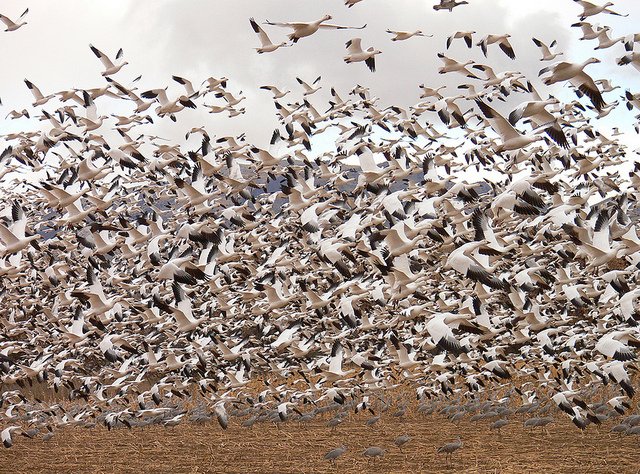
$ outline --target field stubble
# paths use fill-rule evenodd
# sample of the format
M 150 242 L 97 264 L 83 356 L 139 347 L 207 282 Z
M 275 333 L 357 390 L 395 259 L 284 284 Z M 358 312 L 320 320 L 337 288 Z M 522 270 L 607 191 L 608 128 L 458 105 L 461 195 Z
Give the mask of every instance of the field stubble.
M 564 416 L 558 414 L 546 433 L 524 429 L 520 418 L 512 417 L 508 425 L 499 432 L 489 431 L 489 421 L 475 422 L 463 420 L 457 425 L 439 416 L 424 416 L 410 408 L 402 419 L 385 416 L 374 426 L 365 426 L 366 414 L 351 415 L 333 431 L 326 426 L 327 417 L 305 424 L 292 421 L 276 426 L 271 423 L 256 424 L 251 428 L 241 428 L 239 419 L 233 419 L 226 432 L 214 421 L 204 424 L 184 423 L 174 427 L 120 428 L 110 431 L 103 427 L 62 429 L 48 442 L 17 437 L 14 448 L 0 450 L 0 468 L 2 472 L 23 473 L 50 472 L 160 472 L 183 473 L 205 472 L 226 473 L 392 473 L 420 472 L 439 473 L 553 473 L 640 472 L 640 451 L 637 437 L 621 436 L 608 433 L 613 421 L 599 427 L 590 426 L 584 435 Z M 453 455 L 450 462 L 436 452 L 436 448 L 458 437 L 462 438 L 465 446 Z M 324 453 L 343 444 L 348 448 L 334 466 L 323 459 Z M 369 446 L 380 446 L 386 451 L 383 457 L 372 460 L 363 457 L 362 452 Z M 399 450 L 392 441 L 401 434 L 408 434 L 413 438 Z

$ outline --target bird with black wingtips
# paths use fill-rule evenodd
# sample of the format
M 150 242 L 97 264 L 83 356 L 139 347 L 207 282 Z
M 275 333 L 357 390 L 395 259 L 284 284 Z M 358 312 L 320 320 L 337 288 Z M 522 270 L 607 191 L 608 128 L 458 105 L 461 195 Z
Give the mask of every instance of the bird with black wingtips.
M 348 54 L 343 58 L 347 64 L 355 62 L 364 62 L 371 72 L 375 72 L 376 68 L 375 60 L 375 56 L 382 53 L 381 51 L 371 47 L 363 51 L 361 44 L 361 38 L 353 38 L 346 43 L 347 51 Z
M 0 14 L 0 21 L 5 24 L 6 27 L 5 32 L 10 32 L 15 31 L 28 23 L 26 21 L 22 21 L 29 11 L 28 7 L 18 18 L 18 19 L 14 21 L 4 15 Z
M 273 52 L 282 47 L 291 46 L 286 42 L 282 42 L 278 44 L 274 44 L 264 30 L 257 23 L 254 18 L 250 18 L 250 23 L 254 31 L 258 36 L 261 43 L 261 47 L 255 48 L 259 54 Z
M 108 56 L 92 45 L 90 44 L 89 46 L 91 50 L 100 60 L 104 66 L 104 70 L 101 74 L 105 77 L 115 74 L 121 70 L 129 62 L 124 61 L 117 65 L 114 64 Z M 120 48 L 117 53 L 115 59 L 118 60 L 122 58 L 124 49 Z
M 327 21 L 332 19 L 332 16 L 328 14 L 317 20 L 310 22 L 270 22 L 268 19 L 264 24 L 292 28 L 293 30 L 288 36 L 290 40 L 294 43 L 298 42 L 302 38 L 309 36 L 315 33 L 320 29 L 365 29 L 366 24 L 360 27 L 344 26 L 325 23 Z

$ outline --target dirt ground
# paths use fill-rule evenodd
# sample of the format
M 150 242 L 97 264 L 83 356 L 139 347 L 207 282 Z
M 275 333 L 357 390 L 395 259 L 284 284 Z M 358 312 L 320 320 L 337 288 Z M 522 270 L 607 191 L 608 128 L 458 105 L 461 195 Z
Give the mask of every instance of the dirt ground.
M 583 436 L 564 415 L 556 414 L 556 422 L 548 426 L 548 434 L 523 428 L 521 419 L 513 417 L 501 433 L 489 431 L 489 421 L 471 422 L 464 419 L 457 425 L 437 415 L 425 416 L 411 411 L 403 420 L 385 416 L 374 426 L 365 426 L 366 415 L 352 415 L 333 431 L 326 425 L 326 418 L 303 425 L 296 422 L 289 422 L 278 427 L 270 423 L 255 424 L 251 429 L 240 426 L 240 420 L 233 418 L 227 430 L 223 431 L 215 420 L 203 425 L 186 423 L 173 427 L 154 426 L 146 428 L 106 430 L 103 426 L 92 429 L 68 428 L 59 431 L 49 442 L 17 436 L 13 448 L 0 450 L 0 471 L 13 473 L 66 472 L 108 473 L 117 472 L 192 473 L 353 473 L 358 472 L 403 473 L 412 472 L 445 473 L 633 473 L 640 472 L 640 437 L 609 434 L 613 421 L 599 427 L 590 426 Z M 454 440 L 457 435 L 463 439 L 464 447 L 454 454 L 450 462 L 436 452 L 437 447 Z M 334 467 L 323 459 L 324 454 L 343 443 L 348 449 Z M 362 452 L 369 446 L 378 446 L 386 450 L 384 456 L 375 460 L 364 459 Z M 409 434 L 413 439 L 404 446 L 402 452 L 392 442 L 400 434 Z

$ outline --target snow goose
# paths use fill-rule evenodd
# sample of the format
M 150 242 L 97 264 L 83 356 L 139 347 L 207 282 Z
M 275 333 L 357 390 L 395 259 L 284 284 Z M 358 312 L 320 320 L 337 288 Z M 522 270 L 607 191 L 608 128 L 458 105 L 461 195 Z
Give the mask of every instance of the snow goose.
M 640 72 L 640 52 L 631 52 L 617 59 L 617 64 L 620 66 L 631 65 Z M 627 94 L 627 100 L 629 97 Z
M 264 23 L 270 25 L 293 28 L 293 32 L 288 35 L 289 39 L 295 43 L 300 39 L 312 35 L 320 29 L 365 29 L 366 24 L 360 27 L 344 26 L 323 23 L 333 18 L 331 15 L 325 15 L 321 18 L 312 22 L 271 22 L 268 20 Z
M 31 118 L 30 117 L 28 110 L 24 109 L 20 110 L 22 111 L 15 110 L 11 110 L 5 117 L 6 118 L 11 117 L 12 120 L 18 119 L 23 117 L 27 118 Z
M 629 14 L 621 14 L 611 10 L 608 7 L 615 5 L 611 2 L 607 2 L 601 6 L 596 5 L 588 1 L 584 0 L 573 0 L 577 3 L 583 8 L 583 12 L 579 16 L 581 21 L 584 21 L 587 17 L 596 15 L 600 13 L 605 13 L 617 16 L 627 17 Z
M 190 184 L 181 178 L 176 178 L 175 181 L 178 193 L 178 203 L 185 203 L 189 206 L 194 207 L 204 203 L 218 195 L 216 191 L 210 192 L 206 192 L 206 184 L 201 166 L 199 164 L 193 167 Z
M 246 111 L 246 109 L 244 107 L 239 109 L 229 108 L 229 112 L 228 117 L 231 118 L 244 114 Z
M 504 34 L 500 35 L 495 34 L 491 34 L 486 36 L 479 42 L 477 44 L 481 49 L 485 57 L 487 56 L 487 49 L 489 45 L 493 44 L 497 44 L 504 53 L 511 59 L 515 59 L 515 54 L 513 49 L 508 39 L 508 38 L 512 37 L 508 34 Z
M 281 331 L 280 335 L 277 337 L 275 341 L 270 344 L 270 347 L 277 353 L 281 353 L 285 351 L 294 341 L 297 336 L 295 335 L 299 330 L 301 326 L 300 324 L 295 324 Z
M 603 93 L 611 92 L 615 90 L 620 88 L 621 87 L 617 85 L 615 86 L 612 85 L 610 80 L 608 79 L 599 79 L 595 81 L 594 81 L 596 85 L 598 85 Z M 615 132 L 619 130 L 616 128 L 611 129 Z
M 531 38 L 534 43 L 540 50 L 542 54 L 540 61 L 549 61 L 554 59 L 559 56 L 565 54 L 562 52 L 553 53 L 549 50 L 558 44 L 556 40 L 552 41 L 549 46 L 548 46 L 537 38 Z
M 273 99 L 280 99 L 292 91 L 287 90 L 283 92 L 275 86 L 271 85 L 264 85 L 259 87 L 261 89 L 270 91 L 273 95 Z
M 196 319 L 193 314 L 192 301 L 187 295 L 185 291 L 177 281 L 173 281 L 172 288 L 176 305 L 175 307 L 170 306 L 165 303 L 158 297 L 154 298 L 154 303 L 162 310 L 172 314 L 176 322 L 178 331 L 181 332 L 190 332 L 197 328 L 202 323 L 206 320 L 206 317 Z
M 208 92 L 219 92 L 227 87 L 228 78 L 225 77 L 219 78 L 210 77 L 202 82 L 202 86 L 207 82 L 207 88 Z
M 28 7 L 20 16 L 15 22 L 10 19 L 4 15 L 0 14 L 0 20 L 7 28 L 3 31 L 8 32 L 14 31 L 27 24 L 27 21 L 21 21 L 26 15 L 29 11 Z
M 543 127 L 548 136 L 557 144 L 563 148 L 569 148 L 569 144 L 557 120 L 551 113 L 546 110 L 545 106 L 558 104 L 560 102 L 555 98 L 551 97 L 546 100 L 537 100 L 527 101 L 520 104 L 509 114 L 509 122 L 514 125 L 523 118 L 529 117 L 535 127 Z
M 421 30 L 417 30 L 412 32 L 406 31 L 401 31 L 391 30 L 387 29 L 386 32 L 395 36 L 390 41 L 403 41 L 415 36 L 426 37 L 431 37 L 434 35 L 428 35 L 424 34 Z
M 106 81 L 113 85 L 116 89 L 133 101 L 135 102 L 136 106 L 134 110 L 135 113 L 140 113 L 148 109 L 153 103 L 152 101 L 147 102 L 142 100 L 139 96 L 134 93 L 135 88 L 129 89 L 109 77 L 105 77 Z
M 595 346 L 595 350 L 599 352 L 607 357 L 621 361 L 635 360 L 636 356 L 629 346 L 625 343 L 629 343 L 637 347 L 640 347 L 640 340 L 633 336 L 634 329 L 627 330 L 610 332 L 599 339 Z
M 242 91 L 239 92 L 240 96 L 238 97 L 235 96 L 231 93 L 227 91 L 224 92 L 220 92 L 215 94 L 216 99 L 217 98 L 224 98 L 228 105 L 232 107 L 238 105 L 241 101 L 245 99 L 246 97 L 242 95 Z M 195 103 L 194 105 L 193 109 L 194 107 L 195 109 Z
M 33 95 L 35 100 L 32 105 L 35 107 L 43 105 L 47 103 L 51 98 L 55 97 L 55 94 L 51 94 L 46 96 L 43 95 L 39 89 L 33 83 L 26 79 L 24 79 L 25 84 L 29 89 Z
M 396 353 L 396 356 L 398 360 L 398 366 L 402 369 L 407 371 L 421 364 L 421 362 L 415 360 L 412 352 L 411 354 L 408 349 L 411 349 L 411 345 L 404 342 L 400 343 L 396 333 L 392 332 L 389 337 L 390 342 L 391 342 Z
M 26 235 L 26 218 L 22 209 L 17 203 L 14 203 L 13 209 L 20 209 L 18 216 L 19 216 L 19 220 L 14 222 L 10 229 L 0 222 L 0 240 L 2 244 L 0 247 L 0 254 L 5 255 L 11 255 L 25 249 L 30 245 L 36 245 L 34 241 L 43 237 L 40 234 Z
M 179 76 L 173 75 L 172 79 L 178 83 L 184 86 L 187 95 L 190 99 L 197 98 L 200 94 L 200 92 L 195 90 L 192 84 L 189 80 Z
M 314 94 L 316 92 L 322 88 L 322 86 L 312 87 L 314 86 L 321 80 L 321 76 L 318 76 L 311 84 L 311 85 L 306 82 L 298 77 L 296 77 L 296 81 L 304 88 L 304 92 L 303 95 L 306 96 Z
M 222 113 L 225 112 L 234 110 L 232 107 L 228 106 L 222 106 L 207 104 L 202 104 L 204 108 L 205 107 L 208 108 L 208 112 L 212 114 Z
M 273 168 L 280 164 L 284 157 L 276 157 L 272 155 L 269 151 L 255 147 L 251 148 L 251 152 L 257 156 L 259 160 L 259 165 L 257 169 L 259 170 L 263 168 Z
M 163 117 L 168 114 L 173 122 L 177 120 L 174 114 L 182 110 L 186 107 L 195 109 L 196 105 L 191 100 L 185 96 L 181 96 L 172 101 L 168 100 L 165 89 L 153 89 L 144 92 L 140 95 L 144 98 L 151 99 L 156 99 L 160 104 L 155 111 L 159 117 Z
M 630 377 L 625 368 L 624 362 L 615 360 L 606 363 L 601 366 L 602 371 L 611 379 L 619 384 L 629 398 L 633 398 L 635 391 L 634 387 L 632 386 Z
M 547 86 L 559 82 L 566 81 L 570 81 L 572 85 L 589 98 L 596 109 L 600 112 L 606 104 L 597 86 L 594 81 L 583 69 L 590 64 L 600 63 L 600 60 L 596 58 L 590 58 L 581 63 L 577 63 L 561 62 L 549 67 L 541 69 L 539 75 L 551 72 L 550 76 L 546 77 L 543 81 Z
M 288 291 L 285 295 L 285 289 L 280 281 L 278 281 L 273 285 L 258 283 L 254 284 L 256 289 L 265 293 L 267 297 L 268 306 L 264 309 L 258 309 L 259 313 L 260 314 L 287 307 L 292 303 L 302 299 L 302 295 L 293 294 Z
M 626 287 L 627 292 L 621 295 L 619 299 L 620 312 L 626 321 L 633 325 L 637 324 L 637 320 L 638 314 L 635 309 L 634 301 L 640 294 L 640 287 L 630 291 L 625 280 L 621 278 L 615 277 L 608 284 L 617 292 L 624 291 L 625 287 Z
M 447 87 L 445 86 L 441 86 L 437 88 L 433 88 L 429 87 L 424 84 L 420 84 L 418 87 L 423 91 L 420 97 L 421 99 L 423 98 L 434 97 L 437 99 L 442 99 L 443 97 L 440 93 L 440 91 Z
M 241 351 L 242 347 L 249 341 L 245 339 L 245 340 L 236 345 L 232 348 L 229 348 L 224 342 L 220 341 L 216 341 L 216 345 L 218 349 L 222 354 L 224 360 L 232 362 L 236 360 L 244 357 L 249 354 L 247 349 Z
M 612 38 L 608 35 L 611 30 L 610 26 L 606 26 L 602 28 L 597 32 L 598 45 L 593 50 L 605 49 L 609 48 L 616 44 L 621 42 L 626 43 L 628 37 L 623 36 L 616 38 Z
M 128 343 L 123 335 L 106 334 L 101 341 L 98 346 L 104 357 L 107 361 L 112 362 L 122 361 L 124 360 L 120 354 L 116 350 L 116 346 L 123 346 L 127 351 L 136 352 Z
M 482 64 L 477 64 L 472 67 L 485 73 L 487 77 L 483 79 L 485 89 L 492 87 L 497 87 L 504 96 L 508 96 L 512 90 L 514 90 L 518 88 L 525 89 L 523 85 L 518 80 L 525 77 L 518 71 L 504 71 L 499 73 L 495 73 L 492 67 Z
M 582 37 L 579 38 L 579 40 L 592 40 L 597 39 L 598 33 L 597 31 L 593 29 L 593 25 L 588 22 L 581 21 L 570 25 L 573 27 L 579 27 L 582 32 Z
M 291 46 L 284 42 L 277 44 L 272 43 L 272 42 L 266 33 L 257 23 L 254 18 L 250 18 L 250 23 L 255 33 L 257 33 L 261 43 L 260 47 L 255 49 L 259 54 L 273 52 L 282 47 Z
M 355 371 L 352 369 L 345 371 L 342 370 L 342 366 L 344 354 L 344 350 L 340 342 L 336 341 L 332 346 L 330 362 L 327 370 L 323 370 L 322 374 L 328 382 L 332 383 L 345 378 Z
M 475 31 L 457 31 L 452 35 L 447 38 L 446 43 L 446 47 L 448 50 L 454 39 L 463 39 L 469 49 L 472 47 L 472 35 L 476 33 Z
M 92 45 L 90 44 L 89 46 L 91 50 L 100 60 L 104 67 L 104 71 L 100 74 L 104 77 L 112 75 L 118 72 L 123 67 L 129 63 L 125 61 L 120 64 L 116 66 L 106 55 Z M 116 54 L 116 60 L 121 59 L 123 54 L 123 50 L 121 47 Z
M 90 190 L 90 188 L 82 189 L 77 192 L 68 191 L 57 186 L 54 186 L 44 181 L 41 188 L 37 190 L 44 196 L 47 201 L 47 205 L 53 208 L 63 208 L 73 203 L 80 198 Z
M 87 92 L 83 90 L 84 109 L 85 107 L 86 117 L 78 117 L 79 122 L 84 126 L 86 132 L 92 131 L 97 129 L 101 127 L 106 116 L 98 116 L 96 104 Z
M 347 50 L 348 54 L 344 57 L 344 61 L 349 64 L 350 63 L 364 61 L 370 71 L 375 72 L 376 67 L 375 64 L 375 55 L 379 54 L 382 52 L 371 47 L 364 51 L 362 50 L 361 43 L 361 38 L 353 38 L 346 43 Z
M 483 241 L 465 243 L 451 252 L 448 256 L 445 265 L 445 269 L 452 269 L 473 280 L 478 281 L 492 288 L 499 289 L 509 289 L 509 284 L 505 281 L 497 278 L 489 274 L 495 270 L 494 267 L 486 268 L 477 261 L 476 256 L 480 247 L 484 245 Z M 470 256 L 471 252 L 474 255 Z
M 454 334 L 452 328 L 458 329 L 462 326 L 467 327 L 471 327 L 466 315 L 460 315 L 449 313 L 441 313 L 433 316 L 426 324 L 425 328 L 437 346 L 443 351 L 447 351 L 455 355 L 459 355 L 464 352 L 467 352 L 468 348 L 464 347 L 457 339 Z M 475 327 L 473 330 L 476 331 Z
M 191 262 L 191 256 L 189 255 L 178 258 L 172 258 L 167 262 L 161 266 L 156 278 L 160 280 L 173 280 L 181 283 L 193 285 L 197 284 L 200 281 L 207 281 L 210 277 Z
M 507 369 L 507 362 L 498 360 L 492 360 L 481 367 L 490 372 L 501 379 L 509 379 L 512 377 L 510 373 Z
M 84 302 L 88 302 L 90 306 L 90 311 L 86 314 L 87 318 L 94 316 L 100 316 L 110 311 L 125 299 L 121 296 L 116 296 L 111 298 L 107 298 L 102 285 L 92 266 L 89 265 L 86 272 L 86 276 L 88 285 L 86 289 L 80 290 L 75 290 L 71 292 L 71 296 L 78 298 Z
M 496 152 L 517 150 L 537 141 L 545 139 L 540 135 L 530 136 L 526 136 L 519 133 L 503 116 L 499 114 L 492 108 L 477 98 L 476 103 L 485 117 L 489 122 L 493 130 L 500 136 L 502 143 L 494 147 Z
M 607 402 L 615 411 L 621 415 L 624 415 L 625 409 L 630 410 L 632 407 L 627 396 L 618 396 L 610 399 Z
M 474 64 L 474 62 L 470 60 L 464 63 L 461 63 L 444 55 L 443 53 L 438 53 L 437 56 L 444 62 L 444 66 L 438 69 L 439 74 L 443 74 L 451 72 L 457 72 L 466 76 L 467 77 L 476 79 L 479 78 L 465 67 L 469 65 Z
M 0 437 L 5 448 L 9 448 L 13 446 L 12 434 L 17 431 L 21 430 L 21 427 L 17 426 L 10 426 L 4 429 L 0 432 Z
M 462 95 L 455 96 L 445 97 L 434 103 L 434 108 L 442 122 L 446 125 L 450 126 L 452 117 L 459 126 L 463 128 L 466 127 L 466 122 L 463 114 L 459 107 L 455 102 L 458 99 L 466 98 Z
M 86 328 L 84 316 L 82 310 L 79 306 L 77 307 L 70 325 L 62 330 L 62 334 L 69 339 L 69 341 L 73 346 L 85 340 L 86 338 L 95 332 L 91 330 L 85 332 Z

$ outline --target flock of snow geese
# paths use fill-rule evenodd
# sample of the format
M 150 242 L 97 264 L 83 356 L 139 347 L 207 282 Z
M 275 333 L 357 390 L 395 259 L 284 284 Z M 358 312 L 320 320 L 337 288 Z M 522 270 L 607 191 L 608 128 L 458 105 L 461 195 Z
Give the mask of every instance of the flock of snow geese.
M 320 76 L 310 84 L 299 78 L 298 101 L 284 105 L 280 99 L 293 92 L 268 84 L 281 125 L 265 149 L 248 143 L 244 134 L 218 137 L 202 126 L 190 130 L 183 145 L 146 133 L 158 119 L 178 122 L 182 109 L 201 107 L 233 117 L 244 112 L 230 79 L 209 77 L 198 87 L 184 77 L 172 76 L 185 93 L 170 98 L 165 87 L 141 91 L 114 78 L 126 64 L 122 49 L 112 58 L 90 45 L 104 68 L 96 88 L 45 93 L 29 80 L 24 81 L 35 99 L 29 108 L 7 112 L 7 119 L 23 121 L 22 130 L 2 136 L 7 145 L 0 157 L 4 210 L 0 224 L 0 361 L 2 442 L 10 448 L 17 434 L 47 440 L 63 427 L 104 425 L 111 428 L 217 420 L 225 430 L 231 419 L 247 427 L 260 422 L 309 421 L 327 412 L 334 428 L 351 412 L 371 411 L 371 426 L 382 416 L 403 416 L 406 411 L 491 422 L 491 429 L 501 429 L 515 413 L 525 415 L 524 427 L 543 427 L 566 414 L 580 430 L 616 417 L 614 432 L 640 434 L 640 417 L 633 399 L 637 367 L 640 248 L 635 208 L 640 184 L 640 162 L 621 132 L 606 133 L 600 123 L 617 103 L 627 107 L 632 125 L 640 96 L 586 72 L 596 57 L 581 63 L 557 62 L 540 70 L 542 80 L 438 54 L 444 64 L 438 72 L 465 76 L 456 96 L 423 84 L 415 89 L 421 95 L 413 107 L 381 106 L 371 90 L 361 84 L 346 92 L 333 89 L 324 113 L 310 102 L 323 83 Z M 588 17 L 620 14 L 604 6 L 576 0 L 583 39 L 598 42 L 596 49 L 620 47 L 619 65 L 640 68 L 640 53 L 633 52 L 640 35 L 610 39 L 610 28 L 587 23 Z M 314 22 L 249 22 L 261 43 L 257 53 L 270 53 L 323 29 L 354 28 L 328 24 L 329 14 Z M 447 49 L 458 40 L 485 53 L 497 46 L 513 61 L 518 56 L 505 33 L 474 39 L 475 31 L 460 31 L 443 40 Z M 364 61 L 373 72 L 378 49 L 362 49 L 360 37 L 348 41 L 346 62 Z M 563 54 L 554 43 L 532 38 L 543 65 Z M 554 83 L 568 84 L 577 94 L 569 103 L 548 95 Z M 292 29 L 287 42 L 273 44 L 263 28 L 272 25 Z M 395 395 L 396 386 L 412 386 L 419 401 L 417 409 Z M 26 10 L 15 22 L 0 15 L 9 32 L 25 25 Z M 446 457 L 464 445 L 460 438 L 439 448 Z M 388 30 L 395 42 L 426 34 Z M 333 150 L 318 153 L 318 142 L 335 135 Z M 468 2 L 441 1 L 434 9 L 447 11 Z M 325 454 L 334 463 L 348 448 L 345 444 Z M 100 114 L 111 107 L 130 110 L 129 115 Z M 370 447 L 364 456 L 383 456 L 383 447 Z M 399 448 L 412 438 L 402 434 L 394 442 Z

